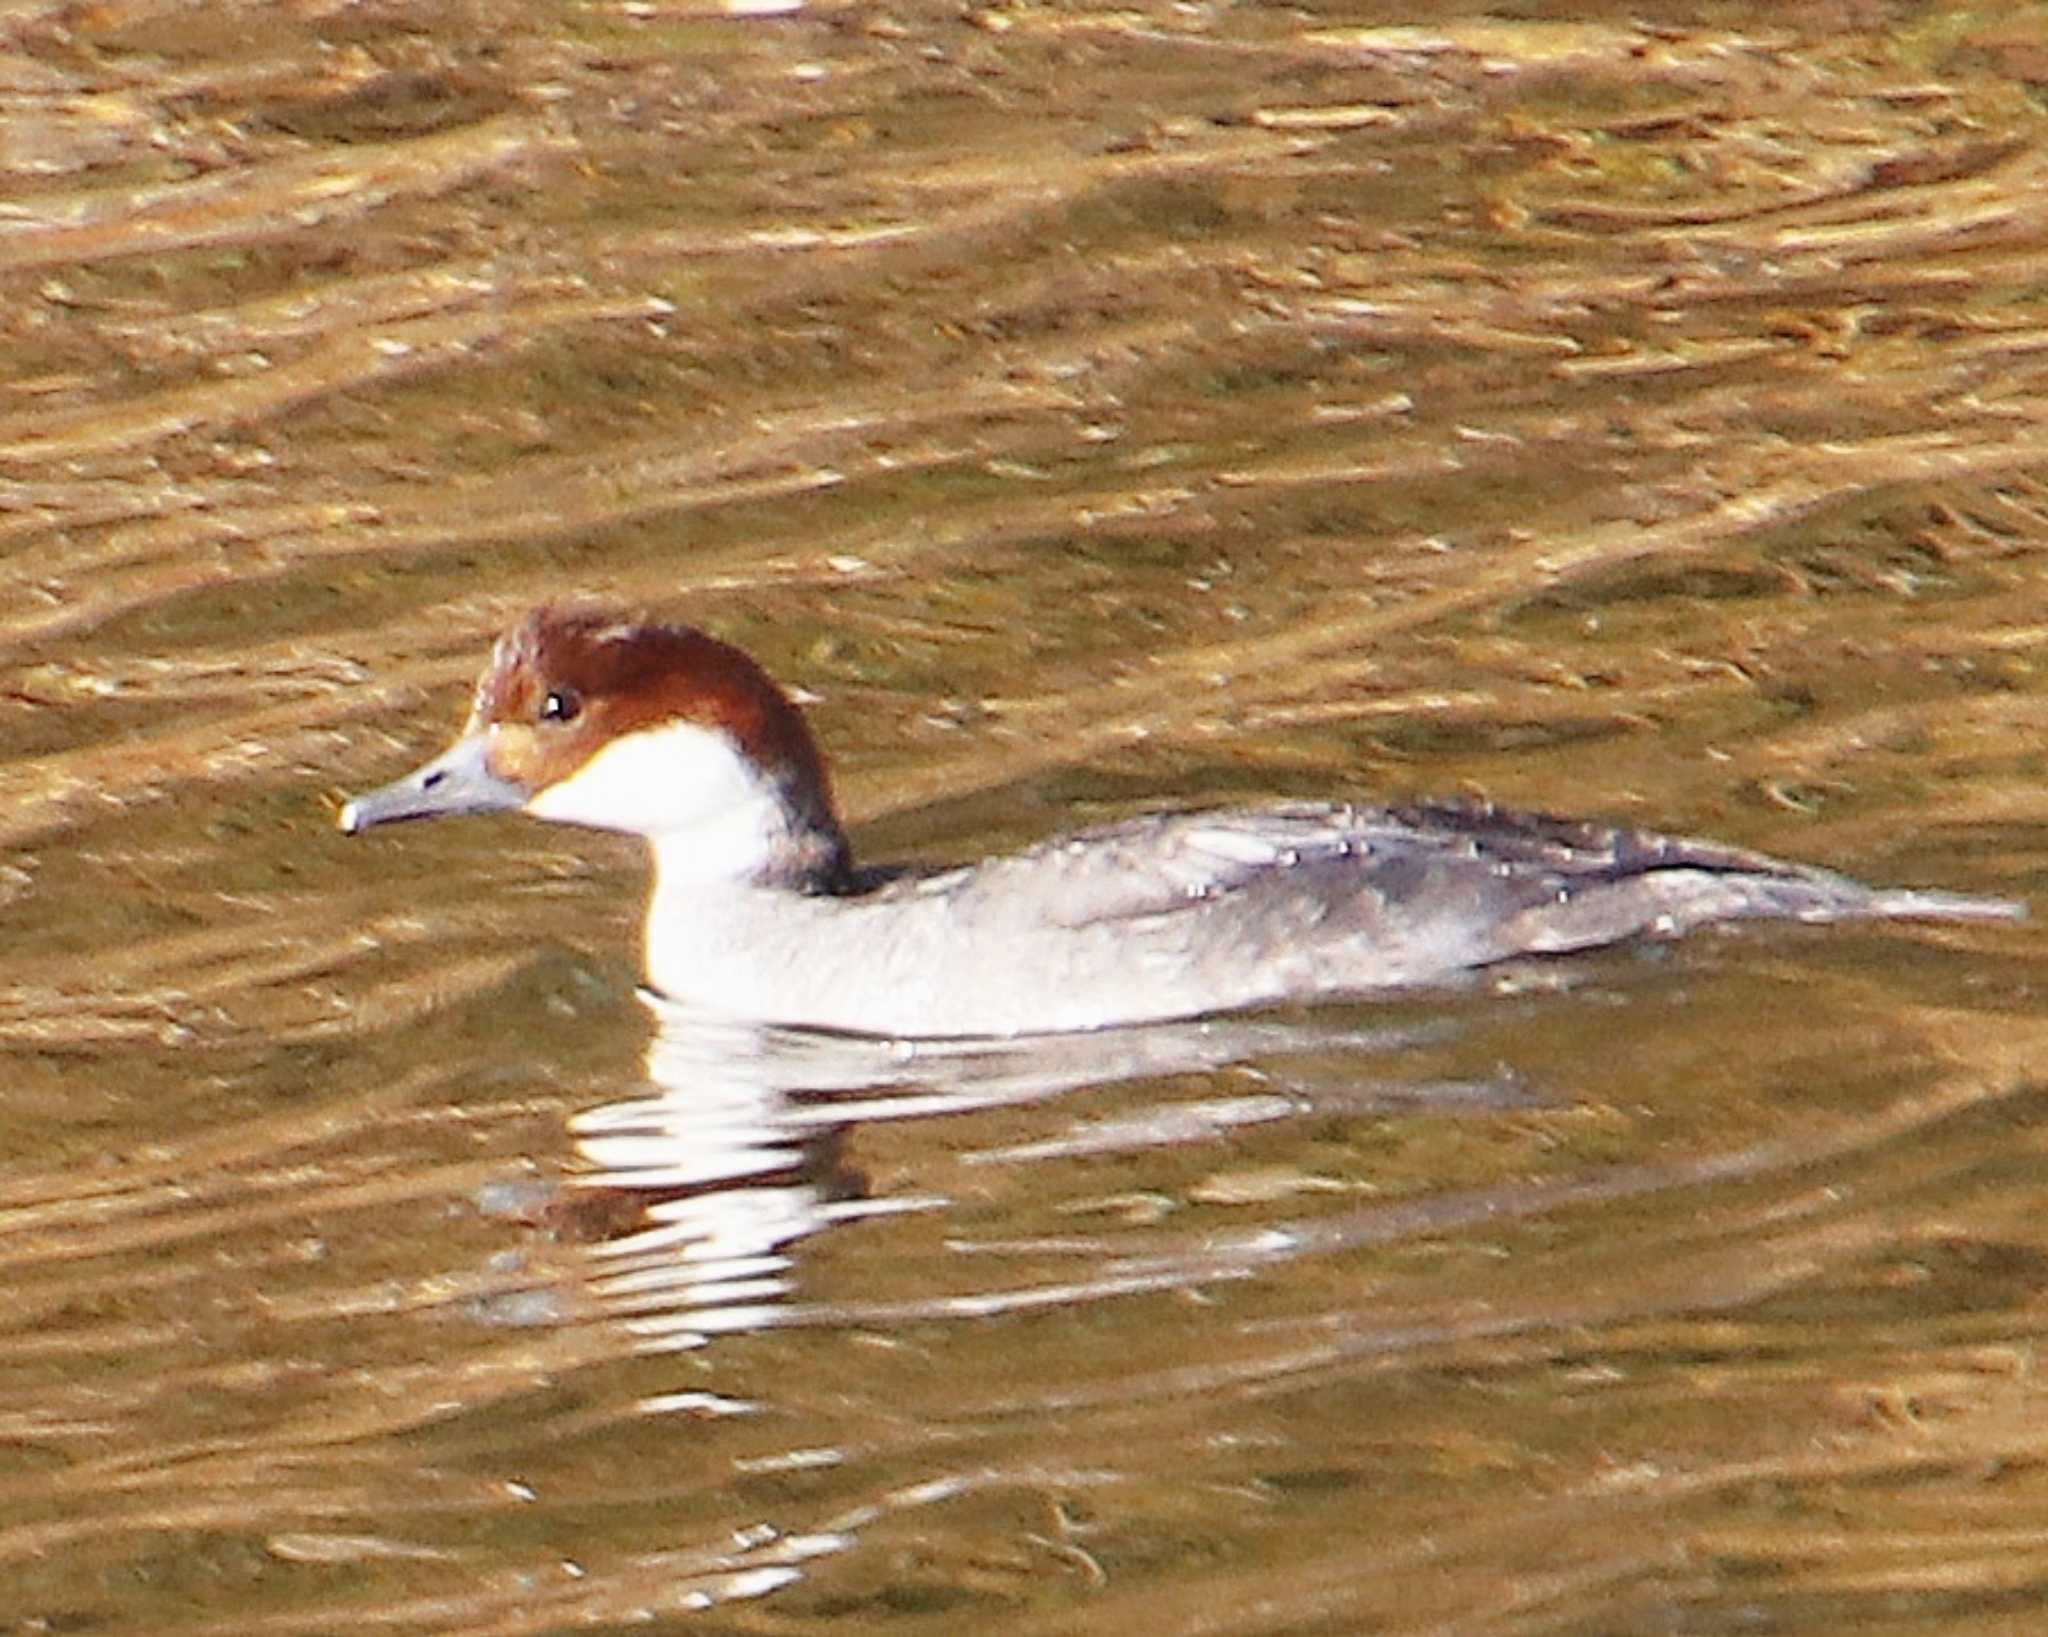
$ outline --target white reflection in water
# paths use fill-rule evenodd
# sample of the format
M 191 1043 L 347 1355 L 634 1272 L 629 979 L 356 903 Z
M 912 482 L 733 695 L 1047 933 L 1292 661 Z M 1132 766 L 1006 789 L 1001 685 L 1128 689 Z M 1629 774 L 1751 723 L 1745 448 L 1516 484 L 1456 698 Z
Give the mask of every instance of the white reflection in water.
M 1231 1246 L 1204 1239 L 1199 1266 L 1173 1254 L 1105 1259 L 1081 1279 L 890 1304 L 792 1306 L 795 1246 L 828 1228 L 863 1218 L 940 1208 L 945 1197 L 912 1191 L 875 1198 L 841 1156 L 848 1130 L 875 1122 L 958 1115 L 1029 1103 L 1092 1085 L 1211 1071 L 1290 1051 L 1384 1052 L 1418 1043 L 1424 1030 L 1344 1032 L 1253 1017 L 1166 1024 L 1039 1038 L 914 1042 L 766 1026 L 713 1014 L 644 995 L 657 1029 L 646 1055 L 650 1094 L 590 1109 L 571 1124 L 576 1150 L 591 1169 L 577 1183 L 630 1199 L 629 1226 L 591 1246 L 591 1292 L 648 1347 L 681 1348 L 772 1324 L 994 1313 L 1235 1276 L 1290 1247 L 1263 1233 Z M 1094 1120 L 1051 1138 L 964 1153 L 962 1164 L 1027 1163 L 1200 1141 L 1328 1106 L 1328 1098 L 1283 1089 L 1232 1098 L 1163 1099 L 1129 1114 Z M 1350 1108 L 1440 1094 L 1449 1102 L 1476 1101 L 1474 1087 L 1392 1087 L 1368 1081 L 1348 1088 Z M 1477 1094 L 1493 1105 L 1522 1100 L 1518 1088 L 1505 1084 Z

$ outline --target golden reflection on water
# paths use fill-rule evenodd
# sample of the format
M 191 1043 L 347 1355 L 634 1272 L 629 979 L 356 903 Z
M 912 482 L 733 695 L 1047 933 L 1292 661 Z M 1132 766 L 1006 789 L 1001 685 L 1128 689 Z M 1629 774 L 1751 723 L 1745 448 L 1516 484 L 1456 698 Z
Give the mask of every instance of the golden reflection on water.
M 9 13 L 0 79 L 0 902 L 18 958 L 2 986 L 0 1616 L 27 1629 L 539 1631 L 693 1616 L 896 1630 L 2008 1630 L 2041 1600 L 2047 1523 L 2031 1352 L 2043 1273 L 2038 934 L 2025 929 L 1766 930 L 1577 967 L 1559 983 L 1277 1019 L 1245 1050 L 1068 1066 L 1028 1093 L 950 1094 L 930 1063 L 861 1077 L 813 1202 L 706 1303 L 554 1208 L 595 1110 L 646 1099 L 651 1026 L 631 997 L 632 847 L 503 822 L 344 843 L 327 805 L 443 740 L 491 632 L 534 599 L 572 589 L 649 603 L 738 639 L 805 691 L 875 850 L 972 853 L 1136 806 L 1336 791 L 1457 791 L 1713 834 L 1884 879 L 2029 896 L 2039 881 L 2043 519 L 2042 46 L 2020 14 L 1730 11 L 1647 26 L 1619 9 L 1552 23 L 1442 13 L 1421 29 L 1359 9 L 820 8 L 742 20 L 715 6 L 170 8 L 127 1 Z

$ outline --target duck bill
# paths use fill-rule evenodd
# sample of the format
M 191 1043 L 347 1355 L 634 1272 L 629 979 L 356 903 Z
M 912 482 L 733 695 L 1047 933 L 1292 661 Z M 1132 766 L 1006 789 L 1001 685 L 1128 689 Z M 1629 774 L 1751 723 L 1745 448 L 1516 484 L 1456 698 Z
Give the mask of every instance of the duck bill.
M 482 734 L 471 734 L 459 740 L 444 753 L 397 781 L 347 801 L 339 816 L 339 828 L 351 836 L 376 825 L 414 820 L 518 810 L 530 799 L 527 789 L 492 772 L 488 759 L 488 742 Z

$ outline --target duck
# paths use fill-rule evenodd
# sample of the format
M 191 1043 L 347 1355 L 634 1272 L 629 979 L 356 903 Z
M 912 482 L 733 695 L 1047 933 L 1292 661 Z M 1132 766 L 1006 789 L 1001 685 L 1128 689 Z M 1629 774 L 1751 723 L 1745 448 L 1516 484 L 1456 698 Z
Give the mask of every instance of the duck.
M 757 1022 L 909 1039 L 1056 1034 L 1466 983 L 1504 965 L 1745 921 L 2006 920 L 2026 914 L 2015 901 L 1940 890 L 1867 886 L 1843 874 L 1721 843 L 1458 800 L 1381 805 L 1344 800 L 1146 814 L 1088 828 L 962 867 L 876 868 L 857 864 L 834 802 L 825 758 L 798 704 L 748 653 L 701 630 L 584 603 L 539 606 L 497 639 L 455 743 L 411 773 L 344 803 L 338 823 L 350 835 L 403 821 L 508 812 L 645 837 L 654 866 L 645 922 L 644 975 L 656 995 Z

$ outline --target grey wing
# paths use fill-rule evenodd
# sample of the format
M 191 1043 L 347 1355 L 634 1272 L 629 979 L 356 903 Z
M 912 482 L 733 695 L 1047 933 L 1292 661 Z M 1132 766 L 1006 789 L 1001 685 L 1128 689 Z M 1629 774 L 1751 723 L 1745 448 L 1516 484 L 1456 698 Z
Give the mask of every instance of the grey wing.
M 1044 919 L 1073 927 L 1144 919 L 1284 882 L 1294 888 L 1335 865 L 1359 886 L 1372 859 L 1364 810 L 1330 806 L 1299 806 L 1148 817 L 1100 827 L 999 862 L 994 869 L 1001 874 L 1043 874 L 1050 889 L 1038 897 Z M 1002 883 L 1015 891 L 1025 888 L 1022 879 Z
M 1382 808 L 1309 804 L 1137 819 L 1097 829 L 1005 860 L 987 878 L 1044 872 L 1044 892 L 1015 877 L 1001 884 L 1036 903 L 1042 918 L 1071 927 L 1137 921 L 1202 904 L 1237 904 L 1248 914 L 1286 902 L 1290 923 L 1309 913 L 1331 931 L 1424 943 L 1453 965 L 1583 947 L 1643 933 L 1674 935 L 1710 921 L 1762 917 L 1826 920 L 1871 915 L 1940 918 L 2010 917 L 2018 907 L 1999 901 L 1934 892 L 1870 889 L 1844 876 L 1730 845 L 1520 812 L 1474 803 Z
M 1668 869 L 1806 877 L 1815 873 L 1740 849 L 1471 804 L 1387 808 L 1301 804 L 1142 818 L 1103 826 L 983 867 L 987 883 L 1023 895 L 1030 877 L 1042 877 L 1045 890 L 1032 894 L 1046 918 L 1071 927 L 1142 918 L 1270 889 L 1347 896 L 1360 893 L 1394 908 L 1454 892 L 1497 915 L 1553 901 L 1557 894 Z

